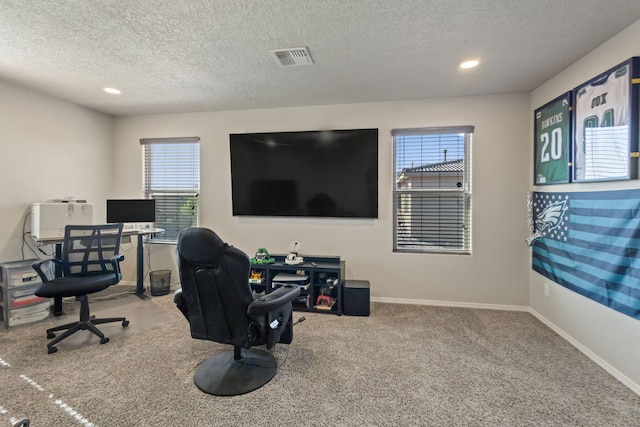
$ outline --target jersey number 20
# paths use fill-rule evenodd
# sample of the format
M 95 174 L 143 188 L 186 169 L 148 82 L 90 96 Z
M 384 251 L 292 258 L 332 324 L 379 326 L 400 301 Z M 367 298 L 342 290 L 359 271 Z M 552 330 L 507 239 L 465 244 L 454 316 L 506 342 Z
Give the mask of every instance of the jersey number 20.
M 542 145 L 540 155 L 540 160 L 542 164 L 551 160 L 558 160 L 562 158 L 562 128 L 556 128 L 551 131 L 551 133 L 547 132 L 543 133 L 540 137 Z

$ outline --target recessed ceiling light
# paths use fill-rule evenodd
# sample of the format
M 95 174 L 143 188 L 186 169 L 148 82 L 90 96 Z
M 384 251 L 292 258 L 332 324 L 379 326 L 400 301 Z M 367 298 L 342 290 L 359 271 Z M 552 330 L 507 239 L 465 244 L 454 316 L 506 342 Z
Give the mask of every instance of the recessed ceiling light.
M 121 91 L 117 89 L 113 88 L 107 88 L 109 87 L 105 88 L 104 87 L 104 91 L 111 94 L 121 94 Z
M 479 63 L 479 61 L 477 60 L 468 60 L 470 61 L 466 61 L 460 64 L 460 68 L 465 69 L 473 68 L 477 66 Z

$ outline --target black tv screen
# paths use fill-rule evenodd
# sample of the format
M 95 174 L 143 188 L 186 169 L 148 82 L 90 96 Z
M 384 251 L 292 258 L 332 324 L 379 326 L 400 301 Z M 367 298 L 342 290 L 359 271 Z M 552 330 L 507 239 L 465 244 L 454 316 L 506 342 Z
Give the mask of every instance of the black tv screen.
M 155 199 L 108 199 L 106 202 L 106 214 L 108 223 L 138 223 L 155 222 Z
M 230 142 L 233 215 L 272 216 L 378 218 L 378 129 L 352 129 L 342 130 L 265 133 L 230 134 Z

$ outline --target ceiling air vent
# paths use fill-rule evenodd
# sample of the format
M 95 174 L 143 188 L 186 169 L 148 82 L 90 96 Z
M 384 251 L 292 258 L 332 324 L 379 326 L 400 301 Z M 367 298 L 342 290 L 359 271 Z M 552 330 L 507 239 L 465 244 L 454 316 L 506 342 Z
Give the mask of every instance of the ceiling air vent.
M 306 47 L 299 47 L 301 48 L 284 49 L 270 50 L 270 52 L 273 56 L 279 65 L 284 67 L 291 66 L 308 65 L 312 65 L 313 61 Z

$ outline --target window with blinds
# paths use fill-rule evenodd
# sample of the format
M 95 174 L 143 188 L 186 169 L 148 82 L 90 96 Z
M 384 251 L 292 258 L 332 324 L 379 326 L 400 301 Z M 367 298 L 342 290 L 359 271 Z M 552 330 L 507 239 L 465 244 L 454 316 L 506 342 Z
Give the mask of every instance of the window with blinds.
M 474 127 L 469 126 L 438 128 L 402 129 L 392 129 L 395 165 L 393 198 L 394 220 L 394 252 L 429 252 L 467 254 L 471 252 L 471 139 Z
M 153 240 L 167 242 L 176 242 L 179 233 L 186 228 L 198 225 L 199 216 L 200 168 L 199 137 L 188 137 L 186 138 L 157 138 L 140 140 L 143 152 L 143 190 L 145 198 L 151 198 L 156 200 L 156 227 L 164 229 L 165 233 L 157 235 Z

